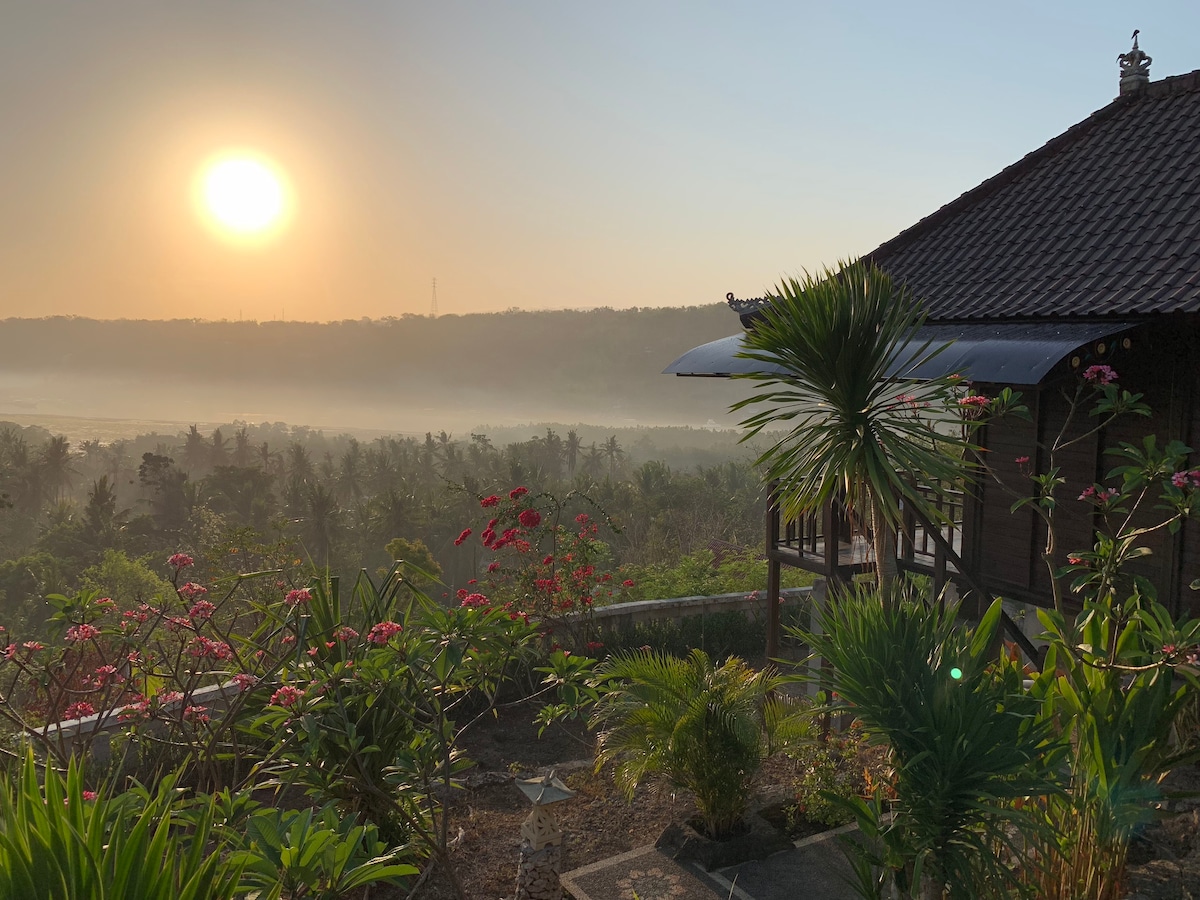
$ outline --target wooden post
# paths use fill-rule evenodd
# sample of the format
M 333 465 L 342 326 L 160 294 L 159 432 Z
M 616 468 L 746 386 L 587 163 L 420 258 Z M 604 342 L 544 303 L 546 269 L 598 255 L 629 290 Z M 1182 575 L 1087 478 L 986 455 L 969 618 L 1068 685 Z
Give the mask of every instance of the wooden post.
M 768 659 L 777 659 L 780 655 L 780 602 L 781 564 L 777 554 L 780 534 L 780 510 L 777 493 L 778 484 L 773 482 L 768 497 L 766 520 L 766 554 L 768 562 L 768 576 L 766 592 L 767 615 L 766 620 L 766 655 Z

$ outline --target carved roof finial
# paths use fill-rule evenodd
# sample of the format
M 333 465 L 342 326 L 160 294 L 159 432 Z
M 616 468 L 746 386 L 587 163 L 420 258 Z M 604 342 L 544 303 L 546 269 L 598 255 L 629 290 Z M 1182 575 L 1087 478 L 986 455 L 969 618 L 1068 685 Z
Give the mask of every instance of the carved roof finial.
M 751 331 L 755 322 L 762 317 L 761 310 L 765 307 L 770 306 L 770 299 L 765 297 L 746 299 L 739 299 L 730 291 L 726 296 L 726 302 L 733 311 L 738 314 L 743 328 Z
M 1149 69 L 1153 58 L 1139 49 L 1138 42 L 1139 29 L 1134 29 L 1132 36 L 1133 45 L 1130 52 L 1118 55 L 1118 61 L 1120 69 L 1120 94 L 1123 95 L 1137 91 L 1144 85 L 1149 83 Z

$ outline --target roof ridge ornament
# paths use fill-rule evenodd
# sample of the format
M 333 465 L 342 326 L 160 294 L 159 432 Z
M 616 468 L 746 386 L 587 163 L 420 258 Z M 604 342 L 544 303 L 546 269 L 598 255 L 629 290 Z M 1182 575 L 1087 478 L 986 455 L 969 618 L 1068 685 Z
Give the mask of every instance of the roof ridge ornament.
M 737 298 L 730 291 L 726 296 L 727 305 L 738 315 L 744 330 L 753 330 L 754 323 L 763 318 L 762 311 L 771 306 L 771 298 L 765 297 L 742 299 Z
M 1140 29 L 1134 29 L 1132 36 L 1133 45 L 1130 52 L 1118 55 L 1118 61 L 1120 69 L 1120 95 L 1134 93 L 1150 82 L 1149 69 L 1153 58 L 1139 49 L 1138 36 Z

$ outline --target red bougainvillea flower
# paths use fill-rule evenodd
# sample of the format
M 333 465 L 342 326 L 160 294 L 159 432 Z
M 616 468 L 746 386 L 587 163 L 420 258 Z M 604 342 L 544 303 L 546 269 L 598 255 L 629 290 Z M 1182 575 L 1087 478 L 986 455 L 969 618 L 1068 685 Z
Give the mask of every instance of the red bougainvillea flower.
M 587 648 L 591 653 L 604 648 L 605 644 L 599 641 L 589 641 L 587 644 Z
M 93 639 L 100 634 L 100 630 L 91 624 L 83 623 L 68 628 L 65 635 L 65 640 L 74 643 L 81 643 L 85 641 Z
M 1094 365 L 1085 370 L 1083 374 L 1083 378 L 1090 383 L 1103 386 L 1113 383 L 1118 380 L 1118 375 L 1114 369 L 1106 365 Z
M 188 582 L 178 588 L 178 592 L 184 599 L 191 600 L 195 599 L 208 593 L 207 588 L 192 582 Z
M 537 526 L 541 523 L 542 517 L 540 513 L 534 509 L 525 509 L 519 514 L 518 519 L 521 525 L 527 528 L 533 528 Z
M 311 603 L 312 597 L 311 593 L 306 589 L 296 589 L 288 592 L 284 599 L 285 604 L 290 607 L 295 607 L 298 605 Z
M 585 513 L 581 513 L 575 517 L 575 521 L 579 524 L 587 524 L 589 521 L 589 516 Z
M 169 565 L 178 571 L 184 568 L 194 565 L 194 558 L 184 553 L 175 553 L 169 559 Z
M 510 499 L 515 500 L 529 493 L 528 488 L 521 486 L 513 489 L 509 494 Z
M 63 715 L 64 719 L 79 719 L 96 714 L 92 704 L 85 701 L 80 701 L 70 705 L 64 710 Z
M 488 605 L 488 598 L 484 595 L 480 593 L 471 593 L 464 597 L 461 602 L 461 606 L 467 608 L 481 608 Z
M 385 621 L 374 624 L 369 631 L 366 639 L 371 643 L 378 645 L 382 645 L 387 644 L 391 637 L 403 631 L 403 627 L 398 623 L 390 621 Z
M 622 586 L 628 588 L 634 586 L 634 581 L 630 579 L 627 579 L 622 582 Z
M 546 555 L 542 561 L 543 565 L 551 565 L 555 559 L 552 555 Z
M 297 704 L 304 697 L 304 691 L 291 685 L 283 685 L 273 693 L 269 702 L 273 705 L 289 708 Z
M 94 801 L 97 799 L 98 795 L 96 791 L 88 790 L 84 790 L 81 794 L 82 799 L 85 801 Z
M 501 501 L 501 498 L 497 495 L 491 495 L 480 500 L 481 508 L 497 507 Z
M 454 541 L 455 546 L 460 546 L 472 533 L 472 529 L 466 527 Z
M 486 570 L 489 573 L 494 573 L 500 569 L 500 563 L 495 561 L 489 563 Z

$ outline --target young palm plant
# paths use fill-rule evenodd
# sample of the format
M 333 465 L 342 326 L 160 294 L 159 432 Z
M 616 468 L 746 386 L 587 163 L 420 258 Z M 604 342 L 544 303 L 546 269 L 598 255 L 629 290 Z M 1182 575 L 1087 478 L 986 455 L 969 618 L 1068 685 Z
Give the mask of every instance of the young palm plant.
M 840 497 L 871 524 L 880 586 L 889 584 L 897 574 L 893 533 L 901 518 L 901 500 L 922 509 L 930 519 L 938 515 L 917 489 L 918 483 L 937 489 L 954 484 L 965 474 L 964 443 L 947 428 L 939 429 L 930 414 L 953 405 L 954 377 L 919 379 L 907 377 L 944 348 L 915 342 L 926 314 L 909 292 L 872 263 L 857 261 L 820 274 L 782 281 L 745 335 L 740 356 L 763 363 L 767 370 L 742 376 L 761 382 L 757 393 L 733 406 L 734 411 L 757 405 L 762 409 L 740 424 L 749 429 L 745 439 L 784 425 L 788 430 L 758 460 L 768 479 L 779 482 L 779 501 L 785 518 L 797 519 Z
M 764 758 L 809 734 L 809 719 L 805 711 L 777 691 L 783 679 L 771 669 L 756 671 L 733 657 L 718 666 L 700 649 L 683 658 L 646 650 L 612 657 L 599 669 L 609 685 L 594 711 L 591 726 L 599 728 L 596 768 L 615 761 L 614 778 L 628 798 L 645 775 L 659 772 L 694 793 L 706 834 L 716 839 L 731 835 L 742 821 L 752 780 Z

